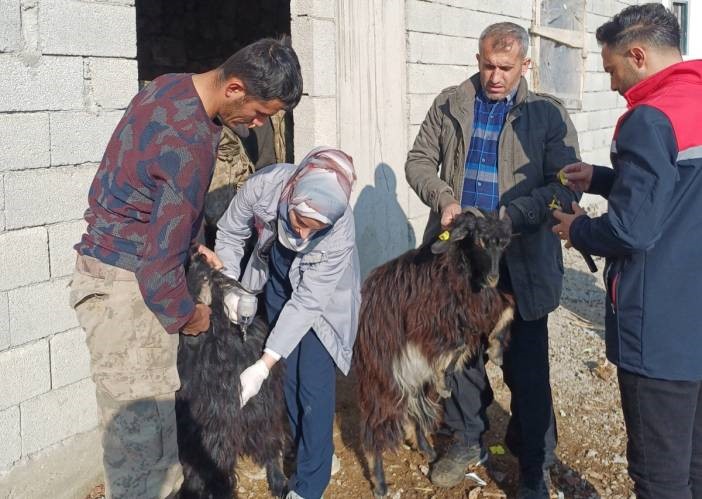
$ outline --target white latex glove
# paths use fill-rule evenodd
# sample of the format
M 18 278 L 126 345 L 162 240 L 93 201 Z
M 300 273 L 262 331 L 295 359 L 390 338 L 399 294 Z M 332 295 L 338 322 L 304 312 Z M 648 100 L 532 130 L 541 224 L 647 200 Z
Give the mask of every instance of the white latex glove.
M 240 376 L 241 391 L 240 400 L 240 405 L 243 408 L 249 400 L 259 392 L 262 384 L 269 374 L 269 370 L 265 363 L 261 358 L 258 361 L 243 371 Z

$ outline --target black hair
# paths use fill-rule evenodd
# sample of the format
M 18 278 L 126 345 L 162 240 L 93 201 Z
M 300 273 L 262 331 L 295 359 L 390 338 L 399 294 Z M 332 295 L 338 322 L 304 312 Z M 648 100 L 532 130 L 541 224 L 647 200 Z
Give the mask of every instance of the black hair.
M 280 39 L 264 38 L 244 47 L 231 56 L 218 69 L 221 82 L 234 76 L 243 82 L 247 95 L 265 101 L 277 99 L 283 102 L 285 110 L 290 110 L 298 104 L 302 94 L 303 83 L 299 61 L 297 56 L 290 44 L 290 40 L 287 36 Z
M 611 47 L 625 47 L 634 42 L 642 42 L 658 48 L 674 48 L 679 50 L 680 42 L 680 27 L 677 19 L 672 12 L 659 3 L 649 3 L 629 6 L 616 15 L 609 21 L 599 27 L 596 32 L 596 39 L 601 44 L 605 44 Z

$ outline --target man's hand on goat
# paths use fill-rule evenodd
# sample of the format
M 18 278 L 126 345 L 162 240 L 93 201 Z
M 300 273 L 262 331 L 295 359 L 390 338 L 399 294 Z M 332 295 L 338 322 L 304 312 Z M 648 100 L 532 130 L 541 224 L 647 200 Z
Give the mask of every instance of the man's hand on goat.
M 197 247 L 196 251 L 204 256 L 205 260 L 209 266 L 217 270 L 221 270 L 224 266 L 222 261 L 220 259 L 216 254 L 216 253 L 200 243 Z
M 210 319 L 211 311 L 210 307 L 204 304 L 198 303 L 195 307 L 194 313 L 190 319 L 185 325 L 182 330 L 183 334 L 194 336 L 196 336 L 208 330 L 210 326 Z
M 244 370 L 240 376 L 241 391 L 240 398 L 240 404 L 243 408 L 249 400 L 259 392 L 263 383 L 268 376 L 270 371 L 263 358 Z
M 452 223 L 454 219 L 457 215 L 461 213 L 461 207 L 459 203 L 453 202 L 453 203 L 446 205 L 442 211 L 441 216 L 441 225 L 442 229 L 447 229 Z
M 570 239 L 570 228 L 573 221 L 580 216 L 586 216 L 586 213 L 576 202 L 572 202 L 572 206 L 573 214 L 566 213 L 559 209 L 552 210 L 553 217 L 557 219 L 559 223 L 553 226 L 552 231 L 562 240 L 566 241 L 566 248 L 571 248 L 572 246 Z
M 590 188 L 593 172 L 593 166 L 587 163 L 581 162 L 566 165 L 563 169 L 560 170 L 559 175 L 561 182 L 572 190 L 578 192 L 585 192 Z

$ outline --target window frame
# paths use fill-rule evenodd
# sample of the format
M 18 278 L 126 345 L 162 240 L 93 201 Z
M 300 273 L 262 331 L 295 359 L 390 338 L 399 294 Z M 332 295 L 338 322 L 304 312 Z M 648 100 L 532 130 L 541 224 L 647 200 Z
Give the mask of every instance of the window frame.
M 680 26 L 680 47 L 681 55 L 688 55 L 689 27 L 689 0 L 673 0 L 671 3 L 671 9 L 678 21 Z M 677 7 L 680 7 L 680 17 L 678 14 Z
M 586 2 L 583 2 L 582 12 L 583 20 L 582 31 L 570 30 L 541 25 L 541 16 L 542 0 L 533 0 L 532 23 L 529 30 L 531 40 L 532 78 L 532 86 L 537 91 L 542 91 L 540 81 L 542 65 L 540 63 L 541 56 L 540 51 L 541 39 L 545 38 L 575 49 L 580 49 L 579 67 L 580 77 L 576 98 L 566 97 L 554 92 L 554 96 L 562 101 L 568 111 L 583 111 L 583 101 L 585 70 L 585 61 L 587 57 L 586 38 L 586 25 L 585 21 L 586 11 Z

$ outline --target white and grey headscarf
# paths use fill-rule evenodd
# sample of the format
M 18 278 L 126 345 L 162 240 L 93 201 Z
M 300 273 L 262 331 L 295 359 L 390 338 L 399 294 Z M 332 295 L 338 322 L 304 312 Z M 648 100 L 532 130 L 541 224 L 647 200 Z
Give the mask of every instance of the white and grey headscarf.
M 319 147 L 312 150 L 301 162 L 283 190 L 278 209 L 278 238 L 284 246 L 294 251 L 302 251 L 314 240 L 323 236 L 327 230 L 317 231 L 306 239 L 300 238 L 291 227 L 289 213 L 292 209 L 300 216 L 310 218 L 331 226 L 340 219 L 348 206 L 351 190 L 356 179 L 352 158 L 341 150 L 327 147 Z

